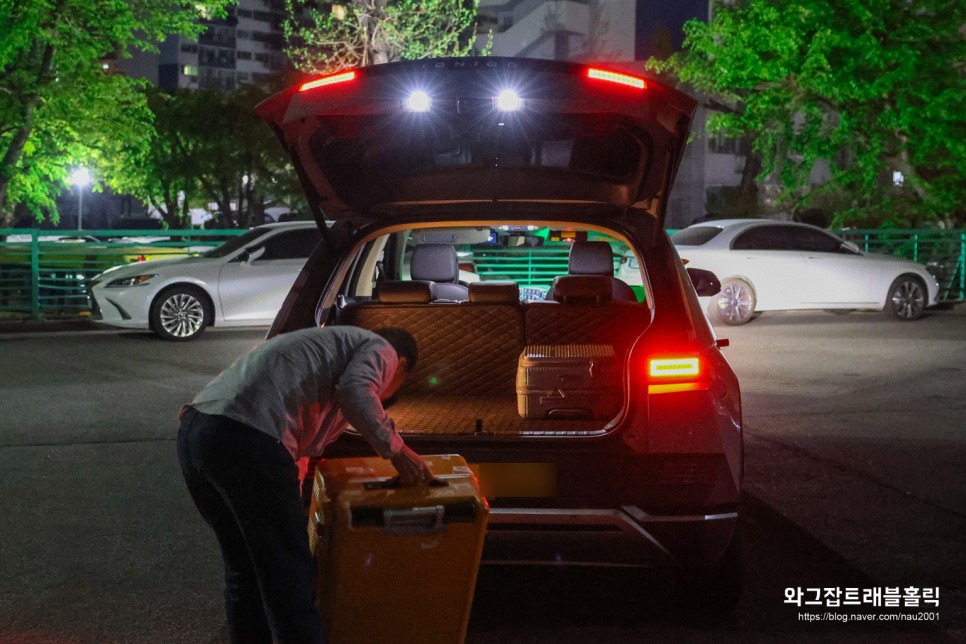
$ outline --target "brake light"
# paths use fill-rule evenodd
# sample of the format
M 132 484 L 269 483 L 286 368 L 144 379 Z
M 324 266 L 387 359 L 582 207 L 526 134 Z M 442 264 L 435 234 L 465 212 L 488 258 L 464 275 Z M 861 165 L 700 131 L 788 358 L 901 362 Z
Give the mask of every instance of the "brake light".
M 356 78 L 356 71 L 352 71 L 344 72 L 328 76 L 307 82 L 300 86 L 299 91 L 305 91 L 324 86 L 336 84 L 351 81 Z
M 646 83 L 644 79 L 630 75 L 594 68 L 589 68 L 587 74 L 588 78 L 599 80 L 630 86 L 642 90 L 646 88 Z
M 681 357 L 661 358 L 653 358 L 648 361 L 648 394 L 673 393 L 707 389 L 708 385 L 703 377 L 701 361 L 698 356 L 685 356 Z
M 671 358 L 651 359 L 649 362 L 649 376 L 652 378 L 666 378 L 697 377 L 700 373 L 700 360 L 696 357 L 685 357 L 683 358 Z

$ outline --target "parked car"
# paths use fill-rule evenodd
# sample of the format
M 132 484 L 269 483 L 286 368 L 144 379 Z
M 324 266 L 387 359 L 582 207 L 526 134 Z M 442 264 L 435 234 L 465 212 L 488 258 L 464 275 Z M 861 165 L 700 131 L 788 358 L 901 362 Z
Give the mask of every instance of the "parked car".
M 477 58 L 408 61 L 363 68 L 313 80 L 268 99 L 258 108 L 292 158 L 319 226 L 333 227 L 306 265 L 268 335 L 322 325 L 408 328 L 421 352 L 416 368 L 390 409 L 408 443 L 420 453 L 461 453 L 474 467 L 491 508 L 483 562 L 565 565 L 619 565 L 648 570 L 664 566 L 700 583 L 691 597 L 703 597 L 703 606 L 733 606 L 740 591 L 740 548 L 737 532 L 742 473 L 742 421 L 738 382 L 698 304 L 694 282 L 706 296 L 716 292 L 713 274 L 683 268 L 663 229 L 667 191 L 684 150 L 696 101 L 656 82 L 589 66 L 545 60 Z M 519 283 L 481 280 L 460 286 L 455 256 L 439 238 L 427 255 L 418 248 L 427 231 L 465 227 L 485 233 L 550 227 L 575 232 L 568 265 L 550 283 L 547 301 L 520 301 Z M 645 302 L 614 277 L 613 246 L 603 239 L 587 240 L 590 232 L 626 244 L 644 258 Z M 349 431 L 326 450 L 326 457 L 366 455 L 372 451 L 356 432 Z M 411 252 L 424 255 L 411 263 L 440 262 L 414 280 L 406 265 Z M 557 355 L 572 371 L 547 365 Z
M 838 311 L 861 310 L 880 310 L 897 320 L 910 321 L 919 319 L 927 307 L 937 304 L 939 284 L 923 265 L 893 256 L 862 252 L 857 246 L 817 227 L 801 223 L 748 219 L 734 219 L 698 223 L 674 233 L 670 238 L 687 266 L 709 270 L 721 279 L 722 291 L 708 303 L 708 313 L 714 321 L 729 325 L 744 325 L 763 311 L 815 309 Z
M 111 268 L 92 279 L 91 293 L 94 309 L 93 319 L 122 328 L 149 329 L 165 340 L 183 341 L 197 338 L 209 325 L 232 326 L 269 325 L 274 318 L 300 270 L 320 239 L 319 229 L 314 222 L 290 222 L 256 227 L 198 256 L 153 260 Z

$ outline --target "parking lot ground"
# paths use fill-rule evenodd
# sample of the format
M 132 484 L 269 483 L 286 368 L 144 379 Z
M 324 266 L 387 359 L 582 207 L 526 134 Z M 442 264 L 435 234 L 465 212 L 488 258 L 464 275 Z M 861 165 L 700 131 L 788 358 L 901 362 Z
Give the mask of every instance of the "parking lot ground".
M 716 329 L 733 344 L 724 350 L 741 378 L 746 420 L 746 503 L 742 524 L 747 583 L 738 610 L 725 618 L 666 608 L 668 580 L 661 575 L 644 579 L 622 570 L 482 569 L 467 641 L 473 644 L 551 642 L 625 643 L 646 641 L 783 642 L 966 642 L 964 583 L 966 543 L 964 452 L 966 446 L 966 310 L 963 306 L 911 324 L 893 323 L 878 315 L 766 314 L 745 327 Z M 175 409 L 216 373 L 263 337 L 265 330 L 211 331 L 201 342 L 166 344 L 147 334 L 121 332 L 0 334 L 0 595 L 0 642 L 206 642 L 223 640 L 219 562 L 214 539 L 190 504 L 174 458 Z M 939 619 L 931 622 L 809 622 L 798 615 L 812 610 L 785 604 L 785 589 L 908 586 L 940 588 Z

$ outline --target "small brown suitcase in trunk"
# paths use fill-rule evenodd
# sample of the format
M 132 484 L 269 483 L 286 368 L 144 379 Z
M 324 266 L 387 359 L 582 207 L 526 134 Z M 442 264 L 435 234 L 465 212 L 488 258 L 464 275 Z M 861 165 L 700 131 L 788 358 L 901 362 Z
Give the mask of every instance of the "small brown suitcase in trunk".
M 527 345 L 519 358 L 516 385 L 519 415 L 524 418 L 568 420 L 609 419 L 617 415 L 622 406 L 621 368 L 612 346 L 604 344 L 568 344 L 564 345 Z

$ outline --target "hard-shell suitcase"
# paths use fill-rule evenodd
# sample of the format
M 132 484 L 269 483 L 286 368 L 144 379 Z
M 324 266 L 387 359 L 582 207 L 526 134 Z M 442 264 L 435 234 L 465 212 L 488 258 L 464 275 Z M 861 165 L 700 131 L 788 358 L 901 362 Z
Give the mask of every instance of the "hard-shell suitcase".
M 403 488 L 394 483 L 396 473 L 389 462 L 380 458 L 323 459 L 316 469 L 310 506 L 309 539 L 317 564 L 317 586 L 320 606 L 329 641 L 340 644 L 458 644 L 464 641 L 485 533 L 488 508 L 471 469 L 459 455 L 425 456 L 439 483 Z
M 580 344 L 550 345 L 526 345 L 520 356 L 518 365 L 516 387 L 519 415 L 524 418 L 537 419 L 610 419 L 617 415 L 622 405 L 621 368 L 612 346 L 604 344 Z

